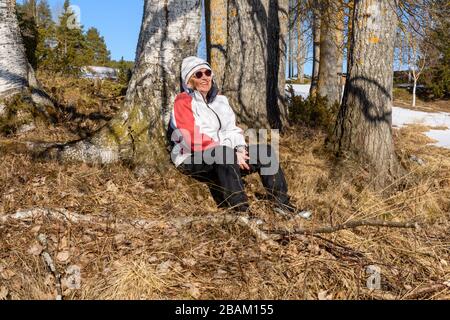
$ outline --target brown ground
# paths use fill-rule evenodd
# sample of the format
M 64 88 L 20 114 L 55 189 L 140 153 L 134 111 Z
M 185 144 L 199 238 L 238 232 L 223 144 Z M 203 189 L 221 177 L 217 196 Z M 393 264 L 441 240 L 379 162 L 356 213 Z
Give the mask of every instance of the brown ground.
M 232 224 L 212 225 L 205 222 L 177 228 L 171 222 L 180 217 L 220 215 L 205 186 L 180 174 L 170 166 L 164 173 L 156 172 L 140 178 L 123 165 L 96 167 L 79 164 L 63 164 L 32 159 L 30 155 L 0 151 L 0 217 L 30 208 L 63 208 L 79 214 L 106 218 L 111 225 L 77 224 L 47 219 L 31 221 L 0 223 L 0 299 L 54 299 L 56 295 L 55 278 L 44 264 L 37 238 L 40 233 L 46 235 L 49 243 L 48 251 L 64 281 L 71 266 L 81 267 L 81 289 L 70 289 L 63 280 L 63 299 L 314 299 L 356 299 L 391 298 L 450 299 L 450 258 L 450 151 L 427 145 L 429 139 L 420 133 L 422 127 L 410 126 L 395 131 L 396 148 L 408 172 L 409 185 L 405 190 L 384 198 L 370 191 L 364 171 L 354 164 L 343 170 L 334 168 L 322 147 L 325 137 L 321 132 L 299 127 L 281 139 L 281 162 L 286 172 L 291 195 L 298 206 L 311 208 L 315 214 L 310 222 L 304 220 L 289 222 L 271 213 L 266 202 L 255 197 L 255 192 L 263 192 L 257 175 L 245 178 L 253 212 L 268 222 L 264 229 L 278 229 L 325 226 L 361 219 L 384 219 L 388 221 L 417 221 L 421 229 L 403 229 L 366 227 L 313 236 L 299 237 L 293 236 L 278 240 L 278 247 L 273 248 L 259 241 L 246 229 Z M 2 140 L 16 143 L 20 140 L 64 141 L 76 138 L 78 126 L 90 130 L 98 126 L 98 120 L 78 120 L 62 116 L 58 125 L 51 129 L 41 128 L 32 134 Z M 95 104 L 81 108 L 81 94 L 95 102 L 94 94 L 81 93 L 72 97 L 77 112 L 84 114 L 99 112 L 112 114 L 114 110 L 107 104 Z M 119 228 L 112 223 L 118 219 L 147 219 L 158 222 L 151 228 Z M 370 274 L 366 272 L 368 266 L 374 266 L 381 271 L 381 290 L 369 291 L 366 284 Z M 69 89 L 59 89 L 58 98 L 66 104 Z M 422 166 L 410 159 L 412 154 L 426 162 Z M 340 178 L 332 179 L 335 170 L 340 170 Z
M 416 107 L 412 107 L 412 96 L 406 89 L 394 88 L 394 105 L 400 107 L 404 108 L 418 111 L 431 112 L 450 112 L 450 100 L 441 100 L 427 101 L 421 100 L 418 96 L 416 99 Z

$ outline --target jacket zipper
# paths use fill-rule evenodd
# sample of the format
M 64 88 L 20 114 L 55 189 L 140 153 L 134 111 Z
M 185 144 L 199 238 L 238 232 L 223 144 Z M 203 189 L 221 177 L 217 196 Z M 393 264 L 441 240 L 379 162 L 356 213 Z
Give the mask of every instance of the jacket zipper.
M 218 115 L 209 105 L 203 96 L 202 94 L 202 97 L 205 103 L 210 110 L 213 111 L 213 112 L 216 116 L 219 122 L 219 130 L 217 131 L 217 135 L 220 142 L 220 137 L 219 133 L 221 129 L 222 126 L 221 121 Z

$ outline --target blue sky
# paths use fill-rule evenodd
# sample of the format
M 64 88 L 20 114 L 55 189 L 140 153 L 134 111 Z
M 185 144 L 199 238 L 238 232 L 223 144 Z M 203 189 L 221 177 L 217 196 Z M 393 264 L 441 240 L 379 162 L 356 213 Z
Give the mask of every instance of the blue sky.
M 71 0 L 71 4 L 79 7 L 81 15 L 81 23 L 86 31 L 89 27 L 96 27 L 104 38 L 111 53 L 112 59 L 118 60 L 123 56 L 125 60 L 134 61 L 136 48 L 142 19 L 144 0 Z M 63 6 L 64 0 L 48 0 L 48 1 L 53 12 L 59 12 Z M 199 48 L 198 55 L 206 59 L 205 36 L 203 32 L 201 42 Z M 311 63 L 307 63 L 305 70 L 306 75 L 311 73 Z
M 71 4 L 79 7 L 81 15 L 81 23 L 86 31 L 89 27 L 96 27 L 104 38 L 111 53 L 112 58 L 118 60 L 123 56 L 125 60 L 129 60 L 134 61 L 136 48 L 142 19 L 143 6 L 144 0 L 71 0 Z M 58 12 L 63 6 L 64 0 L 48 0 L 53 13 Z

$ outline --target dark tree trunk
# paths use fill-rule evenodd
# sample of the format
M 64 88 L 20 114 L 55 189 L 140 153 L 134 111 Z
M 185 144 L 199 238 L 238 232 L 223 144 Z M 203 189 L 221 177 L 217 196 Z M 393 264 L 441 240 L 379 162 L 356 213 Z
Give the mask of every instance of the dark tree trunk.
M 319 69 L 318 92 L 319 95 L 327 97 L 330 104 L 339 103 L 341 102 L 341 78 L 343 59 L 343 20 L 344 18 L 342 6 L 333 1 L 329 1 L 323 11 L 320 38 L 320 62 Z
M 165 132 L 175 97 L 180 87 L 180 67 L 183 58 L 190 55 L 195 55 L 200 37 L 201 11 L 201 0 L 187 0 L 183 1 L 173 0 L 146 0 L 144 4 L 144 11 L 136 57 L 136 64 L 126 97 L 124 105 L 112 121 L 90 138 L 53 150 L 55 156 L 66 161 L 82 161 L 94 163 L 111 163 L 120 160 L 142 167 L 149 164 L 154 165 L 168 162 L 169 158 L 165 149 L 166 145 Z
M 285 66 L 286 68 L 286 51 L 287 45 L 286 41 L 288 29 L 288 0 L 269 0 L 268 27 L 268 52 L 267 86 L 266 96 L 267 98 L 266 104 L 268 118 L 271 128 L 283 130 L 288 124 L 287 104 L 285 91 L 286 81 Z
M 285 73 L 286 38 L 288 18 L 288 11 L 287 0 L 230 0 L 228 4 L 228 32 L 225 77 L 223 92 L 228 98 L 240 122 L 252 128 L 282 128 L 286 121 L 286 110 L 284 86 L 285 82 Z
M 228 1 L 220 0 L 205 0 L 206 26 L 207 50 L 208 60 L 210 63 L 215 75 L 215 81 L 220 91 L 222 91 L 225 75 L 225 69 L 227 46 L 227 34 L 228 36 L 227 23 Z
M 348 69 L 349 77 L 347 81 L 342 105 L 338 117 L 337 123 L 331 140 L 333 150 L 340 156 L 347 155 L 355 159 L 360 163 L 367 166 L 374 178 L 373 186 L 377 189 L 385 187 L 403 172 L 395 153 L 392 135 L 392 108 L 393 64 L 395 33 L 397 25 L 397 19 L 394 0 L 360 0 L 355 2 L 353 21 L 353 34 L 350 58 Z
M 313 66 L 311 78 L 310 96 L 314 97 L 317 93 L 319 77 L 320 54 L 320 50 L 321 18 L 321 14 L 319 8 L 319 1 L 314 1 L 313 8 L 313 19 L 312 23 L 313 41 Z
M 295 57 L 294 58 L 295 49 L 294 51 L 296 37 L 295 36 L 295 26 L 294 22 L 295 18 L 294 6 L 294 2 L 293 0 L 289 0 L 289 17 L 288 38 L 289 49 L 288 56 L 288 76 L 290 79 L 294 77 L 294 63 Z

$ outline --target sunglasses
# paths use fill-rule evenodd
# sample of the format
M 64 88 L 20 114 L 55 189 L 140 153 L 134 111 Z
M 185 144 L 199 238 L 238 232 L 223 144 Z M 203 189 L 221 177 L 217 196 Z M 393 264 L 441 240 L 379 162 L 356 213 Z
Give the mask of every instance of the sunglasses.
M 199 71 L 194 74 L 194 75 L 197 79 L 201 79 L 203 76 L 204 73 L 207 77 L 210 77 L 212 75 L 212 71 L 210 70 L 206 70 L 205 72 Z

